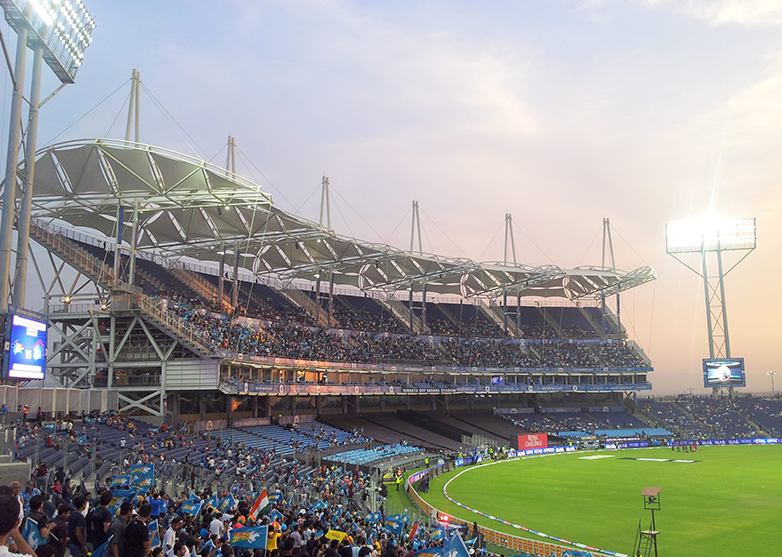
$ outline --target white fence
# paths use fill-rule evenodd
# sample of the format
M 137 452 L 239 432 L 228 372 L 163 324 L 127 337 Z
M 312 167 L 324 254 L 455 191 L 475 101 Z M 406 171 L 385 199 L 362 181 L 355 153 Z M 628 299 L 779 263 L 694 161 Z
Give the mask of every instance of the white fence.
M 16 386 L 0 386 L 0 403 L 5 403 L 10 412 L 15 412 L 20 405 L 27 405 L 30 413 L 28 417 L 33 418 L 39 406 L 47 413 L 47 417 L 56 414 L 74 413 L 79 414 L 83 411 L 88 413 L 94 410 L 100 412 L 118 409 L 118 390 L 97 390 L 58 388 L 20 388 Z

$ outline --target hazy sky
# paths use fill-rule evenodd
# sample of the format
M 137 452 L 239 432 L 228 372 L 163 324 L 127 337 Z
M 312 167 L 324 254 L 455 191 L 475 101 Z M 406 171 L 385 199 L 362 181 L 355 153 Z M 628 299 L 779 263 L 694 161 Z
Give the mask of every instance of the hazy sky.
M 623 296 L 623 316 L 630 333 L 651 356 L 657 370 L 651 378 L 658 394 L 702 386 L 700 359 L 708 353 L 701 279 L 665 254 L 664 222 L 700 215 L 712 205 L 724 216 L 758 217 L 758 248 L 726 281 L 734 356 L 746 357 L 749 390 L 770 391 L 769 369 L 782 368 L 778 340 L 782 307 L 774 285 L 780 273 L 782 179 L 782 2 L 778 0 L 528 0 L 523 2 L 290 0 L 268 1 L 90 1 L 86 3 L 98 25 L 75 84 L 62 91 L 41 111 L 39 141 L 43 146 L 125 82 L 137 66 L 145 85 L 172 117 L 159 110 L 145 91 L 142 97 L 141 141 L 224 162 L 227 134 L 237 137 L 240 173 L 261 183 L 282 207 L 316 218 L 321 174 L 328 174 L 334 193 L 332 220 L 337 232 L 403 247 L 409 243 L 409 217 L 391 234 L 416 198 L 421 206 L 425 250 L 483 260 L 502 259 L 502 232 L 490 243 L 508 211 L 533 243 L 516 230 L 520 262 L 566 266 L 600 263 L 599 238 L 590 246 L 604 216 L 612 219 L 618 266 L 628 269 L 648 264 L 657 270 L 658 280 Z M 124 136 L 126 85 L 56 140 Z M 7 129 L 11 87 L 6 74 L 2 94 L 3 129 Z M 44 95 L 58 85 L 46 70 Z M 16 37 L 3 21 L 2 30 L 12 49 Z

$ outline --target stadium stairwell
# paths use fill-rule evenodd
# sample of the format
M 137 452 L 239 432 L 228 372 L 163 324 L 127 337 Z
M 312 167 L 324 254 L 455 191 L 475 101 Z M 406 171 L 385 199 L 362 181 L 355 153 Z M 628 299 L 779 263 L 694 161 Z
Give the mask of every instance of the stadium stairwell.
M 213 284 L 194 272 L 185 270 L 177 267 L 171 267 L 167 270 L 178 279 L 185 284 L 202 297 L 207 300 L 217 300 L 219 297 L 219 289 Z M 233 310 L 230 298 L 225 292 L 221 301 L 222 307 L 227 307 L 229 311 Z
M 304 309 L 313 320 L 318 316 L 317 325 L 324 327 L 328 327 L 332 324 L 329 323 L 328 312 L 320 311 L 316 311 L 316 302 L 304 292 L 300 290 L 287 288 L 278 290 L 287 300 L 295 306 Z
M 549 313 L 544 306 L 544 308 L 536 308 L 539 313 L 541 314 L 544 319 L 554 330 L 559 338 L 563 337 L 562 329 L 560 325 Z
M 32 239 L 65 261 L 80 272 L 92 280 L 101 285 L 109 288 L 113 286 L 115 277 L 113 269 L 65 236 L 57 233 L 33 221 L 30 226 L 30 234 Z
M 579 310 L 581 314 L 593 328 L 598 335 L 602 338 L 605 338 L 605 332 L 602 327 L 585 308 L 579 306 Z
M 476 308 L 491 322 L 498 326 L 502 330 L 504 330 L 505 324 L 505 319 L 502 307 L 500 306 L 485 306 L 483 301 L 479 299 L 479 303 L 475 304 Z M 509 333 L 516 338 L 522 338 L 523 336 L 517 326 L 515 319 L 511 318 L 507 319 L 508 331 Z
M 165 310 L 162 305 L 143 295 L 138 298 L 138 306 L 146 318 L 178 340 L 192 350 L 204 357 L 212 357 L 212 352 L 208 338 L 202 334 L 190 328 L 177 316 L 172 313 Z
M 398 300 L 392 299 L 388 299 L 384 300 L 380 299 L 379 302 L 407 328 L 409 328 L 409 310 L 407 306 Z M 425 327 L 421 319 L 417 315 L 413 315 L 413 332 L 416 334 L 425 334 Z

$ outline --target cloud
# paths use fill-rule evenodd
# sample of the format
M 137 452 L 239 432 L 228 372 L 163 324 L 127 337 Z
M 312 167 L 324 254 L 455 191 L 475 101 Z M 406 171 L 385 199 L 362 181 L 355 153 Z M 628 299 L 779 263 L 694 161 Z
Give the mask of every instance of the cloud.
M 663 6 L 672 6 L 680 13 L 709 23 L 713 25 L 735 24 L 749 26 L 775 26 L 782 25 L 782 3 L 778 0 L 641 0 L 652 7 Z

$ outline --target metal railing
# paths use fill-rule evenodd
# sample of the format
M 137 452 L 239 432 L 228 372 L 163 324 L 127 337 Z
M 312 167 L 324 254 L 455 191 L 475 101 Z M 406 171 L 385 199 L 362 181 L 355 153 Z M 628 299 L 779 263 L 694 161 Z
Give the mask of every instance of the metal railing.
M 31 236 L 36 240 L 44 244 L 60 256 L 69 260 L 83 273 L 89 276 L 98 282 L 109 285 L 114 283 L 116 278 L 113 270 L 83 249 L 74 244 L 69 238 L 34 221 L 30 227 Z
M 139 308 L 150 317 L 173 332 L 183 340 L 207 353 L 212 353 L 211 344 L 208 337 L 204 334 L 187 325 L 177 316 L 166 309 L 161 303 L 157 302 L 146 296 L 139 296 L 138 301 Z

